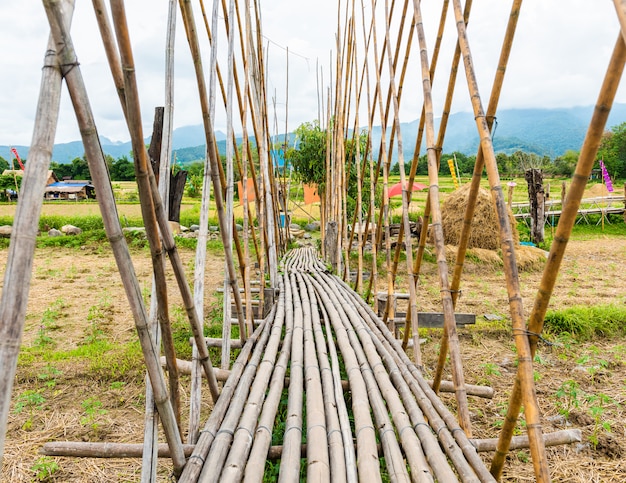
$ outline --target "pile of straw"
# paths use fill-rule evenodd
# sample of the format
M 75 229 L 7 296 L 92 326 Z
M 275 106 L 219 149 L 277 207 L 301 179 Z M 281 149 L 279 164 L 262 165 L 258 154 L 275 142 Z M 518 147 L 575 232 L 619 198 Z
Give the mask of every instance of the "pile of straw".
M 497 219 L 494 205 L 490 194 L 486 189 L 480 188 L 477 198 L 468 248 L 480 248 L 490 250 L 496 250 L 500 248 L 500 239 Z M 444 239 L 446 245 L 458 245 L 464 217 L 470 184 L 466 184 L 446 198 L 441 208 Z M 509 209 L 509 216 L 516 245 L 519 244 L 519 235 L 514 217 Z

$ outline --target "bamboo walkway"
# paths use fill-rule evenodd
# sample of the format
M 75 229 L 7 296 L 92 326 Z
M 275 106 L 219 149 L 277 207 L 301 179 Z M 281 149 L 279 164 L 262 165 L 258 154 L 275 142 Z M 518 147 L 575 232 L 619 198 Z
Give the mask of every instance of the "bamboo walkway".
M 329 274 L 312 248 L 302 248 L 290 252 L 283 260 L 279 299 L 271 316 L 264 320 L 245 344 L 180 478 L 180 482 L 211 481 L 262 481 L 274 430 L 284 422 L 279 481 L 296 481 L 304 473 L 308 481 L 382 481 L 386 474 L 393 481 L 495 481 L 454 416 L 432 390 L 419 369 L 409 360 L 398 341 L 364 301 L 337 276 Z M 341 382 L 342 374 L 348 378 L 350 396 L 345 398 Z M 279 405 L 287 395 L 287 410 Z

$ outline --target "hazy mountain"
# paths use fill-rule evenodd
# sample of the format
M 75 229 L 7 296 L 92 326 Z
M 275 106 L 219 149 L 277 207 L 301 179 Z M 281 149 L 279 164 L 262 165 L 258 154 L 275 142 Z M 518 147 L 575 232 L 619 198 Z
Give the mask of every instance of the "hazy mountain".
M 185 126 L 178 128 L 173 131 L 173 149 L 177 150 L 193 146 L 205 145 L 204 129 L 202 125 L 196 125 L 194 126 Z M 52 160 L 62 164 L 70 163 L 73 158 L 84 156 L 84 148 L 81 140 L 72 142 L 55 144 L 53 149 Z M 117 159 L 122 156 L 130 156 L 132 149 L 131 141 L 125 142 L 113 141 L 104 136 L 100 136 L 100 140 L 104 153 L 112 156 Z M 0 155 L 8 161 L 12 158 L 10 151 L 10 146 L 4 145 L 0 145 Z M 18 150 L 21 158 L 27 159 L 29 146 L 12 145 Z M 222 141 L 227 137 L 222 131 L 216 131 L 215 135 L 217 142 Z M 150 141 L 151 137 L 148 137 L 144 140 L 147 145 Z
M 510 154 L 519 150 L 549 156 L 553 158 L 562 155 L 568 150 L 580 151 L 593 110 L 593 106 L 585 106 L 559 109 L 506 109 L 498 113 L 492 134 L 495 151 Z M 461 112 L 450 115 L 443 147 L 443 153 L 461 152 L 467 154 L 475 154 L 478 148 L 479 140 L 473 114 L 468 112 Z M 415 120 L 409 123 L 402 123 L 403 144 L 405 159 L 411 159 L 415 146 L 419 121 Z M 614 104 L 606 128 L 609 129 L 626 121 L 626 104 Z M 380 142 L 380 127 L 374 129 L 374 145 Z M 441 118 L 434 120 L 438 131 Z M 425 154 L 425 140 L 419 154 Z
M 510 154 L 518 150 L 556 157 L 568 150 L 580 150 L 593 110 L 593 106 L 576 107 L 557 109 L 506 109 L 498 113 L 493 134 L 495 151 Z M 469 154 L 476 154 L 479 141 L 472 113 L 461 112 L 450 115 L 443 150 L 444 154 L 457 151 Z M 173 131 L 173 144 L 177 161 L 183 164 L 203 159 L 205 155 L 205 141 L 203 125 L 182 126 Z M 54 145 L 53 160 L 62 163 L 69 163 L 73 158 L 83 156 L 84 152 L 81 141 Z M 414 151 L 419 122 L 415 121 L 402 123 L 403 142 L 405 158 L 410 159 Z M 131 153 L 131 143 L 114 142 L 103 136 L 101 142 L 104 152 L 116 158 Z M 615 104 L 609 117 L 607 130 L 626 121 L 626 104 Z M 226 145 L 224 133 L 217 131 L 216 136 L 220 153 L 224 154 Z M 0 155 L 9 161 L 11 157 L 8 146 L 0 146 Z M 378 146 L 381 131 L 380 127 L 374 127 L 373 143 Z M 28 146 L 15 146 L 23 158 L 28 158 Z M 439 129 L 440 119 L 436 119 L 436 129 Z M 424 154 L 424 146 L 419 153 Z

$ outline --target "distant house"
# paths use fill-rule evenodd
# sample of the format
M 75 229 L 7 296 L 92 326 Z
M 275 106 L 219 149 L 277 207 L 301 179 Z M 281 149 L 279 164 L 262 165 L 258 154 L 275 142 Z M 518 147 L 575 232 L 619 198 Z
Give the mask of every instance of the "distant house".
M 90 199 L 95 198 L 95 189 L 91 182 L 86 180 L 67 180 L 63 181 L 58 181 L 48 185 L 45 190 L 45 200 L 71 200 Z
M 56 175 L 52 170 L 48 170 L 48 176 L 47 180 L 46 185 L 50 185 L 51 184 L 59 181 L 58 177 Z M 4 170 L 2 174 L 3 176 L 6 175 L 13 175 L 21 177 L 23 177 L 25 171 L 21 170 Z

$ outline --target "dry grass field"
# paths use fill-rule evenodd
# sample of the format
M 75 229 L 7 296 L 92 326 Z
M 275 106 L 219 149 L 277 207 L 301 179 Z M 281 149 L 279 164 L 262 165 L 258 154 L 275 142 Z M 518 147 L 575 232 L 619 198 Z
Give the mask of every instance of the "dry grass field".
M 78 248 L 49 248 L 37 249 L 21 354 L 16 377 L 0 481 L 15 482 L 37 481 L 37 471 L 54 470 L 46 482 L 116 482 L 139 481 L 141 462 L 137 459 L 102 459 L 42 458 L 38 451 L 48 441 L 142 442 L 144 397 L 144 374 L 133 321 L 110 249 L 105 245 L 94 244 Z M 597 337 L 584 343 L 560 334 L 548 334 L 549 343 L 541 343 L 535 362 L 538 395 L 545 432 L 570 427 L 583 429 L 583 443 L 547 449 L 553 481 L 576 482 L 626 482 L 626 351 L 623 340 Z M 466 382 L 494 387 L 494 399 L 469 398 L 474 437 L 484 438 L 497 436 L 515 374 L 515 351 L 509 323 L 507 297 L 502 270 L 497 266 L 468 260 L 457 311 L 477 314 L 477 326 L 459 330 Z M 626 304 L 626 280 L 620 273 L 626 262 L 626 236 L 597 236 L 592 239 L 571 240 L 551 306 L 557 309 L 580 305 Z M 210 316 L 221 313 L 217 288 L 223 282 L 223 258 L 213 251 L 208 262 L 206 312 Z M 439 290 L 434 263 L 426 262 L 420 284 L 419 301 L 420 311 L 438 311 Z M 535 481 L 528 450 L 516 450 L 509 454 L 504 481 Z M 520 272 L 525 312 L 529 314 L 542 272 L 531 270 Z M 148 298 L 151 277 L 150 258 L 147 249 L 133 249 L 135 269 Z M 434 367 L 439 344 L 440 330 L 424 331 L 423 356 L 427 373 Z M 174 326 L 184 340 L 187 335 L 182 307 L 170 273 L 170 298 Z M 191 274 L 193 266 L 193 251 L 181 248 L 182 259 Z M 160 481 L 168 481 L 170 467 L 166 460 L 160 460 Z M 187 408 L 188 380 L 184 377 L 182 402 Z M 498 315 L 502 320 L 488 322 L 484 314 Z M 0 265 L 5 266 L 7 249 L 0 251 Z M 206 417 L 211 406 L 208 394 L 203 410 Z M 454 406 L 451 397 L 443 394 L 442 398 Z

